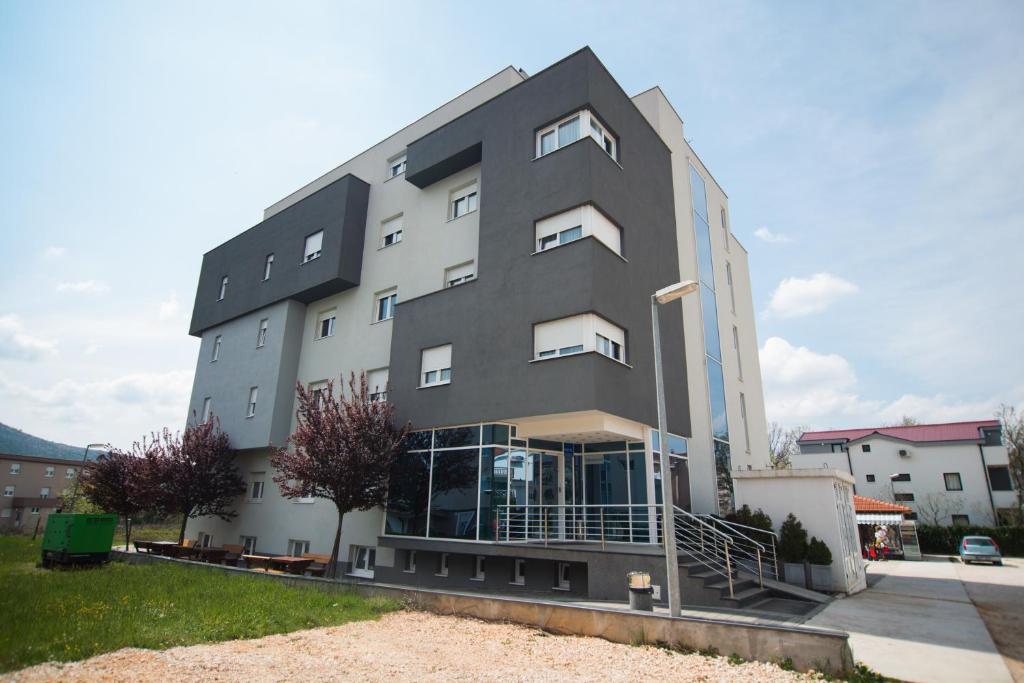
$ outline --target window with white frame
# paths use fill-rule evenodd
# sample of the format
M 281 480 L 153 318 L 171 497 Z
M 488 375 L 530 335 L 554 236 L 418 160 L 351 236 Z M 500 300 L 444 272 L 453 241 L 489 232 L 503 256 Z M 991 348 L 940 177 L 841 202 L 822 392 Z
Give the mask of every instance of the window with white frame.
M 312 394 L 314 401 L 317 406 L 323 405 L 328 395 L 328 383 L 325 379 L 321 381 L 313 382 L 309 384 L 308 390 Z
M 265 480 L 266 472 L 252 472 L 248 491 L 247 502 L 262 502 L 264 495 Z
M 259 349 L 265 345 L 268 331 L 269 319 L 260 319 L 256 345 Z
M 450 383 L 452 361 L 452 344 L 447 344 L 431 348 L 423 349 L 421 357 L 421 387 L 435 386 Z
M 404 215 L 400 214 L 383 222 L 381 229 L 381 248 L 383 248 L 394 245 L 402 241 L 404 221 Z
M 745 442 L 745 449 L 747 453 L 750 453 L 750 441 L 748 420 L 746 403 L 744 394 L 740 392 L 739 397 L 741 418 L 743 426 Z
M 733 284 L 733 276 L 731 263 L 727 261 L 726 264 L 726 270 L 727 282 L 729 289 L 731 309 L 732 313 L 736 314 L 735 292 Z
M 449 219 L 452 220 L 477 210 L 479 202 L 478 199 L 478 184 L 475 182 L 453 191 L 450 195 L 450 202 Z
M 3 497 L 13 497 L 16 489 L 14 485 L 8 485 L 4 487 Z
M 722 231 L 725 244 L 725 248 L 728 253 L 730 249 L 729 230 L 728 225 L 726 211 L 723 206 L 720 210 L 720 214 Z
M 388 367 L 371 370 L 367 373 L 367 382 L 369 401 L 382 401 L 387 400 L 387 394 L 389 371 Z
M 475 262 L 471 261 L 465 263 L 450 267 L 445 270 L 444 283 L 445 288 L 452 287 L 469 281 L 475 278 Z
M 310 545 L 310 541 L 306 540 L 289 539 L 288 544 L 288 555 L 294 557 L 300 557 L 309 552 Z
M 437 571 L 435 572 L 437 576 L 447 577 L 449 574 L 449 553 L 439 553 L 438 558 Z
M 247 405 L 247 411 L 246 415 L 248 419 L 255 416 L 256 410 L 256 406 L 258 394 L 258 387 L 251 387 L 249 393 Z
M 229 279 L 226 275 L 222 277 L 218 298 L 218 301 L 225 299 L 226 295 L 227 288 L 229 283 Z
M 734 325 L 732 328 L 733 343 L 737 366 L 737 375 L 739 380 L 743 380 L 743 373 L 740 349 L 738 328 Z
M 571 144 L 588 136 L 595 142 L 613 159 L 617 159 L 618 149 L 618 144 L 617 140 L 591 111 L 585 109 L 568 115 L 557 121 L 537 131 L 535 152 L 537 157 L 541 157 Z
M 321 339 L 335 335 L 336 315 L 336 308 L 321 312 L 318 316 L 315 335 L 315 339 Z
M 525 585 L 525 559 L 517 558 L 513 562 L 513 570 L 510 584 L 522 586 Z
M 211 362 L 216 362 L 219 358 L 222 342 L 222 335 L 216 335 L 214 340 L 211 357 Z
M 9 474 L 16 475 L 20 474 L 21 468 L 21 463 L 11 463 L 9 470 Z
M 41 487 L 39 497 L 43 499 L 48 499 L 51 491 L 50 487 Z
M 33 515 L 39 515 L 40 513 L 40 508 L 34 506 L 30 508 L 30 514 Z
M 406 573 L 416 573 L 416 550 L 406 550 L 403 571 Z
M 239 537 L 239 539 L 243 549 L 243 554 L 254 554 L 256 550 L 257 537 L 253 536 L 247 536 L 243 535 Z
M 374 574 L 375 560 L 375 548 L 371 547 L 353 545 L 351 551 L 352 558 L 350 574 L 361 577 L 369 578 L 373 578 Z
M 594 314 L 583 314 L 537 324 L 534 327 L 534 358 L 538 360 L 595 351 L 621 362 L 626 362 L 625 331 L 601 317 Z
M 274 260 L 274 255 L 275 254 L 271 253 L 266 256 L 263 277 L 263 281 L 270 280 L 272 267 Z
M 557 569 L 555 585 L 555 589 L 567 591 L 571 589 L 571 565 L 567 562 L 559 562 L 557 565 Z
M 45 468 L 45 472 L 44 476 L 47 478 L 52 478 L 54 477 L 55 469 L 53 466 L 48 466 Z
M 205 423 L 209 421 L 212 416 L 212 402 L 211 397 L 205 397 L 203 402 L 203 406 L 201 414 L 201 422 L 205 424 Z
M 397 303 L 397 289 L 393 288 L 382 292 L 378 292 L 375 296 L 375 309 L 374 318 L 376 322 L 392 319 L 395 314 L 395 310 Z
M 587 237 L 593 237 L 617 254 L 622 255 L 622 229 L 592 204 L 586 204 L 559 213 L 540 220 L 535 223 L 536 251 L 541 252 Z
M 486 557 L 477 555 L 474 559 L 474 570 L 471 579 L 477 581 L 485 581 L 485 567 Z
M 389 179 L 405 173 L 406 170 L 407 156 L 405 152 L 388 160 L 388 177 Z
M 76 468 L 66 468 L 65 474 L 65 478 L 69 480 L 75 478 L 76 474 Z
M 306 237 L 305 241 L 304 256 L 303 262 L 305 263 L 319 258 L 322 252 L 323 235 L 323 231 L 321 230 Z

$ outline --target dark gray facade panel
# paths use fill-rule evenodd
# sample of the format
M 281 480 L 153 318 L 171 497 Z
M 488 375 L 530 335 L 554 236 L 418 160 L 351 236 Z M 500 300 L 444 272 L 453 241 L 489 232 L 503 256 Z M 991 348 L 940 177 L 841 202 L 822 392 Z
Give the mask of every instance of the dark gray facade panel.
M 679 271 L 670 151 L 589 49 L 584 49 L 408 146 L 407 180 L 425 188 L 459 167 L 461 154 L 480 144 L 480 241 L 477 281 L 400 303 L 395 317 L 390 366 L 391 395 L 401 418 L 421 427 L 596 409 L 651 425 L 656 424 L 650 294 L 679 279 Z M 533 324 L 593 311 L 626 330 L 629 368 L 594 353 L 533 363 Z M 534 256 L 535 220 L 592 201 L 623 228 L 625 262 L 595 239 L 585 239 Z M 535 131 L 547 123 L 587 106 L 619 137 L 619 165 L 588 137 L 539 159 L 534 159 Z M 670 431 L 690 435 L 681 305 L 662 306 L 661 317 Z M 446 386 L 418 390 L 421 349 L 445 343 L 453 344 L 452 383 Z
M 307 303 L 359 285 L 369 191 L 369 184 L 349 174 L 217 247 L 204 255 L 189 333 L 198 336 L 206 329 L 282 300 L 291 299 Z M 322 256 L 308 263 L 303 263 L 305 238 L 320 230 L 324 231 Z M 273 252 L 274 260 L 270 280 L 263 281 L 265 258 Z M 223 276 L 230 278 L 225 300 L 217 300 Z

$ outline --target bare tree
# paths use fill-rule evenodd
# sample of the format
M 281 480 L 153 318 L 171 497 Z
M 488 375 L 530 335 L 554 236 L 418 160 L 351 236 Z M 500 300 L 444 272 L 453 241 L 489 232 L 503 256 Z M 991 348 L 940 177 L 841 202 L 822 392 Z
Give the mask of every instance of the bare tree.
M 805 430 L 801 426 L 787 430 L 776 422 L 772 422 L 769 426 L 768 438 L 769 442 L 769 464 L 774 469 L 783 469 L 791 467 L 792 461 L 792 456 L 799 452 L 798 440 Z
M 950 493 L 937 493 L 933 492 L 925 494 L 915 501 L 916 506 L 919 517 L 924 524 L 935 526 L 945 526 L 946 518 L 964 508 L 964 500 L 962 496 Z
M 1018 411 L 1012 406 L 1002 404 L 996 415 L 1000 422 L 1002 441 L 1008 452 L 1009 471 L 1017 496 L 1017 509 L 1015 517 L 1019 524 L 1024 518 L 1024 413 Z
M 882 427 L 896 427 L 917 426 L 921 424 L 919 420 L 916 417 L 908 415 L 903 415 L 898 421 L 890 423 L 890 422 L 883 423 Z

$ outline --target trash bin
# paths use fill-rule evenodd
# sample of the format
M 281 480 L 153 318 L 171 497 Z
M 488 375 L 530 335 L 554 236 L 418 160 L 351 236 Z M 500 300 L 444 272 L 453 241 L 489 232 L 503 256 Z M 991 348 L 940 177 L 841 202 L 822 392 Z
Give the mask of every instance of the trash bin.
M 630 608 L 634 610 L 653 612 L 653 589 L 650 574 L 646 572 L 635 571 L 627 574 L 627 582 Z

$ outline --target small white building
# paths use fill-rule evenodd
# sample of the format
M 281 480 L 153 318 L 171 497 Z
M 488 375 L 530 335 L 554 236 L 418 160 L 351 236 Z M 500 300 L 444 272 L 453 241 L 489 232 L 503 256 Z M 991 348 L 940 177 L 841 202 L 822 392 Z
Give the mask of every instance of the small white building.
M 858 495 L 905 504 L 913 510 L 912 517 L 924 524 L 950 525 L 954 524 L 991 525 L 1006 517 L 1015 504 L 1015 496 L 1009 471 L 1007 449 L 1001 442 L 1001 430 L 997 419 L 967 422 L 806 432 L 798 441 L 800 452 L 792 459 L 795 468 L 824 467 L 848 471 L 855 478 L 854 491 Z

